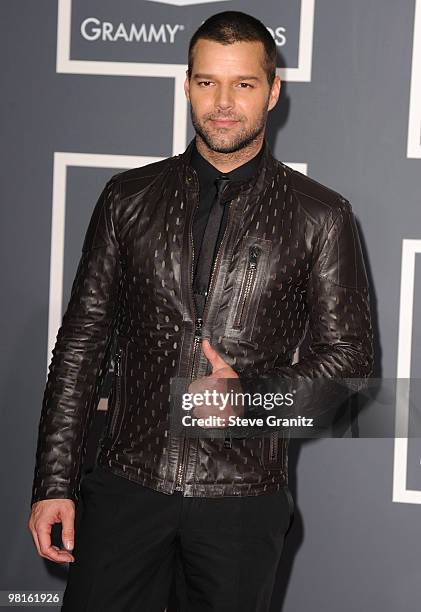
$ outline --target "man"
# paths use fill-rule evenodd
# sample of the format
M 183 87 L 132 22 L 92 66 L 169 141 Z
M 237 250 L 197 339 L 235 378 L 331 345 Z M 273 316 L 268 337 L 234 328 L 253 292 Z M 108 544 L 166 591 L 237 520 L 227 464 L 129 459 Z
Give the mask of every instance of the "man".
M 185 88 L 196 136 L 184 153 L 161 162 L 119 173 L 109 180 L 97 203 L 87 232 L 70 300 L 54 348 L 42 409 L 29 526 L 40 555 L 56 562 L 71 562 L 63 610 L 141 610 L 161 612 L 165 608 L 177 553 L 185 579 L 182 611 L 257 612 L 268 611 L 276 570 L 294 506 L 288 486 L 288 437 L 280 432 L 239 436 L 219 426 L 212 435 L 192 436 L 171 426 L 171 380 L 188 379 L 190 389 L 221 389 L 221 380 L 233 384 L 258 377 L 278 376 L 287 381 L 324 377 L 365 378 L 371 374 L 373 356 L 368 284 L 355 222 L 349 202 L 339 194 L 275 160 L 264 138 L 267 116 L 278 100 L 281 84 L 276 72 L 276 45 L 263 24 L 245 13 L 223 12 L 207 19 L 191 39 Z M 84 509 L 79 531 L 74 534 L 74 519 L 87 436 L 110 355 L 114 360 L 114 381 L 107 424 L 101 441 L 97 467 L 80 482 Z M 296 363 L 291 361 L 309 326 L 311 334 L 311 350 Z M 74 554 L 50 545 L 52 523 L 61 521 L 63 545 Z M 216 415 L 219 407 L 197 405 L 193 413 L 200 416 Z M 227 403 L 226 415 L 242 414 L 238 406 Z

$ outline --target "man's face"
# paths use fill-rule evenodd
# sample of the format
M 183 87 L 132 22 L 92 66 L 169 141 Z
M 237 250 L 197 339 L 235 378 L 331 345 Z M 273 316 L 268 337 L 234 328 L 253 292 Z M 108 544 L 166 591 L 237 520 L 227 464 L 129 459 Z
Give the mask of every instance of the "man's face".
M 276 77 L 271 89 L 264 68 L 264 48 L 261 42 L 237 42 L 227 45 L 200 38 L 194 47 L 191 79 L 186 78 L 184 86 L 186 95 L 191 104 L 191 119 L 196 132 L 211 150 L 222 153 L 231 153 L 244 148 L 264 132 L 268 111 L 274 107 L 279 97 L 280 79 Z

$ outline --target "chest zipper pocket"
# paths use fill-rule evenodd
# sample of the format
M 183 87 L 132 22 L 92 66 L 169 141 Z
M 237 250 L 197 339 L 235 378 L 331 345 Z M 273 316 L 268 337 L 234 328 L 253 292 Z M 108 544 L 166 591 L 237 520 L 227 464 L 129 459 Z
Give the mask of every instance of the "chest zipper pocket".
M 243 327 L 253 289 L 255 282 L 258 263 L 261 252 L 261 248 L 257 245 L 250 245 L 248 251 L 248 262 L 245 274 L 244 275 L 237 307 L 232 326 L 233 330 L 239 330 Z
M 261 237 L 246 236 L 239 246 L 239 255 L 234 265 L 233 273 L 233 280 L 224 330 L 226 337 L 233 338 L 247 342 L 251 341 L 253 336 L 255 323 L 264 287 L 268 282 L 268 277 L 270 266 L 270 255 L 272 248 L 272 241 Z

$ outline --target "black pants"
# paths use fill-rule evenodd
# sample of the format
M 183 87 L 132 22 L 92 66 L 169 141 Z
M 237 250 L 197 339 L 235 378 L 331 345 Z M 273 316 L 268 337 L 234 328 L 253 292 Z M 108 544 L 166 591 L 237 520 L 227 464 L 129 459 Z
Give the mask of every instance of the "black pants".
M 76 521 L 75 534 L 74 562 L 70 564 L 62 610 L 66 612 L 98 611 L 105 612 L 163 612 L 167 604 L 173 575 L 176 579 L 178 608 L 182 612 L 266 612 L 269 608 L 277 568 L 293 509 L 292 496 L 286 487 L 275 493 L 257 496 L 212 498 L 184 497 L 178 492 L 169 496 L 115 475 L 98 465 L 92 472 L 83 478 L 81 485 L 82 511 Z

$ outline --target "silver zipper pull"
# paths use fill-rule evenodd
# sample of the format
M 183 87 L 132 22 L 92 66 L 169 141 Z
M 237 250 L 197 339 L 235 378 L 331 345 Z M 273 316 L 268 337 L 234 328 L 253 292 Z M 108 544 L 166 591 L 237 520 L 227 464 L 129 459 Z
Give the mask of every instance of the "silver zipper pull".
M 260 247 L 257 245 L 253 245 L 249 247 L 249 261 L 250 267 L 251 267 L 255 268 L 257 265 L 258 259 L 260 255 L 261 251 Z
M 120 364 L 121 360 L 122 349 L 120 348 L 116 356 L 116 375 L 119 376 L 120 376 L 121 372 L 121 368 Z
M 203 320 L 202 318 L 198 318 L 196 319 L 195 328 L 195 336 L 200 337 L 202 337 L 202 332 Z

